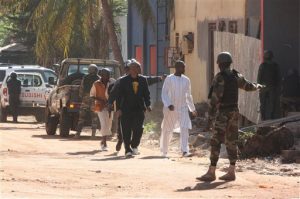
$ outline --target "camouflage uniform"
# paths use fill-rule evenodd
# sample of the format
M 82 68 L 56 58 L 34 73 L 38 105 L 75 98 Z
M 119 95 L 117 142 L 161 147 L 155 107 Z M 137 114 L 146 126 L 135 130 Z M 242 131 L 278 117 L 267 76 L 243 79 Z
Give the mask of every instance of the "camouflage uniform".
M 82 99 L 82 102 L 79 113 L 79 118 L 77 126 L 77 134 L 75 135 L 79 136 L 81 132 L 86 120 L 87 120 L 87 116 L 90 115 L 92 126 L 92 136 L 94 136 L 96 132 L 99 122 L 97 114 L 93 111 L 94 101 L 94 99 L 90 97 L 90 91 L 92 86 L 95 81 L 99 80 L 99 77 L 96 72 L 96 74 L 89 74 L 84 77 L 80 86 L 79 94 Z
M 252 91 L 257 90 L 256 85 L 250 82 L 244 78 L 241 74 L 234 70 L 228 68 L 216 75 L 213 81 L 209 104 L 209 121 L 214 123 L 213 135 L 210 142 L 211 146 L 211 153 L 210 158 L 212 166 L 216 166 L 217 162 L 218 162 L 221 145 L 223 143 L 225 144 L 228 155 L 229 160 L 231 165 L 235 165 L 237 158 L 237 144 L 236 144 L 238 137 L 238 122 L 239 112 L 237 104 L 238 96 L 238 88 L 248 91 Z M 233 99 L 233 103 L 229 104 L 223 101 L 226 93 L 230 88 L 226 87 L 225 80 L 226 75 L 233 76 L 233 79 L 237 79 L 237 83 L 235 83 L 236 88 L 233 89 L 235 95 L 229 97 Z

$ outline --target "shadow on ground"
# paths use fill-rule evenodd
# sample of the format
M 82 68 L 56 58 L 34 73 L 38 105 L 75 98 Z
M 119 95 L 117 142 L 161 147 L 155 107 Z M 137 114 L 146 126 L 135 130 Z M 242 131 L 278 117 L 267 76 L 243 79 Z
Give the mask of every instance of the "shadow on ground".
M 185 192 L 192 191 L 203 190 L 220 189 L 225 189 L 231 187 L 229 186 L 221 186 L 227 183 L 228 182 L 224 181 L 222 182 L 211 182 L 213 183 L 207 182 L 202 182 L 198 183 L 193 187 L 186 187 L 182 189 L 177 189 L 176 192 Z
M 69 155 L 94 155 L 101 152 L 100 150 L 93 150 L 91 151 L 85 151 L 73 152 L 69 152 L 65 154 Z
M 33 138 L 50 139 L 59 139 L 61 141 L 90 141 L 101 140 L 101 137 L 97 137 L 91 138 L 91 136 L 82 136 L 79 138 L 74 138 L 74 135 L 69 135 L 71 136 L 67 137 L 64 138 L 59 135 L 48 135 L 45 134 L 41 135 L 32 135 Z
M 127 160 L 133 158 L 134 158 L 134 156 L 130 158 L 125 158 L 125 156 L 114 156 L 116 157 L 111 157 L 99 159 L 91 159 L 91 161 L 108 161 L 123 160 Z
M 168 159 L 168 158 L 161 156 L 144 156 L 146 157 L 142 157 L 138 159 L 143 159 L 147 160 L 150 159 L 148 160 L 155 159 Z

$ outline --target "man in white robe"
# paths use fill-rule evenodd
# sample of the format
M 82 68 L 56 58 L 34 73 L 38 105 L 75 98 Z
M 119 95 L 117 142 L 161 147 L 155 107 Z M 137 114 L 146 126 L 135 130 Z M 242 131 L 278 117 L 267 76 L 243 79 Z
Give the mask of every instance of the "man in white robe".
M 173 134 L 174 130 L 180 128 L 180 144 L 182 155 L 186 157 L 190 156 L 188 142 L 189 133 L 188 130 L 192 128 L 191 120 L 190 119 L 188 109 L 192 112 L 193 116 L 196 116 L 197 114 L 193 101 L 191 93 L 191 86 L 190 79 L 184 75 L 185 71 L 185 63 L 181 61 L 177 61 L 175 64 L 175 73 L 168 76 L 165 80 L 162 90 L 162 99 L 164 106 L 163 111 L 164 117 L 161 128 L 162 128 L 160 143 L 160 148 L 163 156 L 166 157 L 168 152 L 168 146 Z

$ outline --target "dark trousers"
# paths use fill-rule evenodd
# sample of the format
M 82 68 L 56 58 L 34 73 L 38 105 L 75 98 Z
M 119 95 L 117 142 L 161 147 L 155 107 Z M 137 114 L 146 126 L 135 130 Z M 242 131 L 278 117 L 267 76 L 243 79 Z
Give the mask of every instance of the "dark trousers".
M 138 112 L 122 113 L 121 120 L 121 127 L 123 138 L 125 149 L 125 153 L 130 152 L 132 152 L 132 148 L 136 148 L 139 146 L 140 142 L 143 132 L 143 124 L 145 116 L 143 110 Z
M 117 136 L 118 142 L 123 142 L 123 138 L 121 126 L 121 118 L 120 117 L 116 120 L 118 120 L 117 132 Z
M 18 113 L 19 101 L 19 97 L 15 96 L 17 97 L 10 96 L 9 101 L 9 103 L 10 111 L 13 117 L 13 121 L 16 122 L 17 122 Z

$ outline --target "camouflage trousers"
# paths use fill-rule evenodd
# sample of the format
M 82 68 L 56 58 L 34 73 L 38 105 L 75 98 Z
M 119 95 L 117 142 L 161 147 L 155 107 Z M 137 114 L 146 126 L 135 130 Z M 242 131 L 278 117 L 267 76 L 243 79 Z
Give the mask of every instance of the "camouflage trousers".
M 99 120 L 97 114 L 93 111 L 94 101 L 90 96 L 84 96 L 82 100 L 82 102 L 79 113 L 79 118 L 77 126 L 77 132 L 81 132 L 86 122 L 87 118 L 90 118 L 91 120 L 91 122 L 92 130 L 96 130 L 98 126 L 99 122 Z
M 229 160 L 231 165 L 235 165 L 237 158 L 237 151 L 238 129 L 238 120 L 239 114 L 238 109 L 234 110 L 227 110 L 223 111 L 223 110 L 219 111 L 218 115 L 217 115 L 213 131 L 213 135 L 210 142 L 211 148 L 210 160 L 212 166 L 216 166 L 216 165 L 218 161 L 222 142 L 224 144 L 225 144 Z

